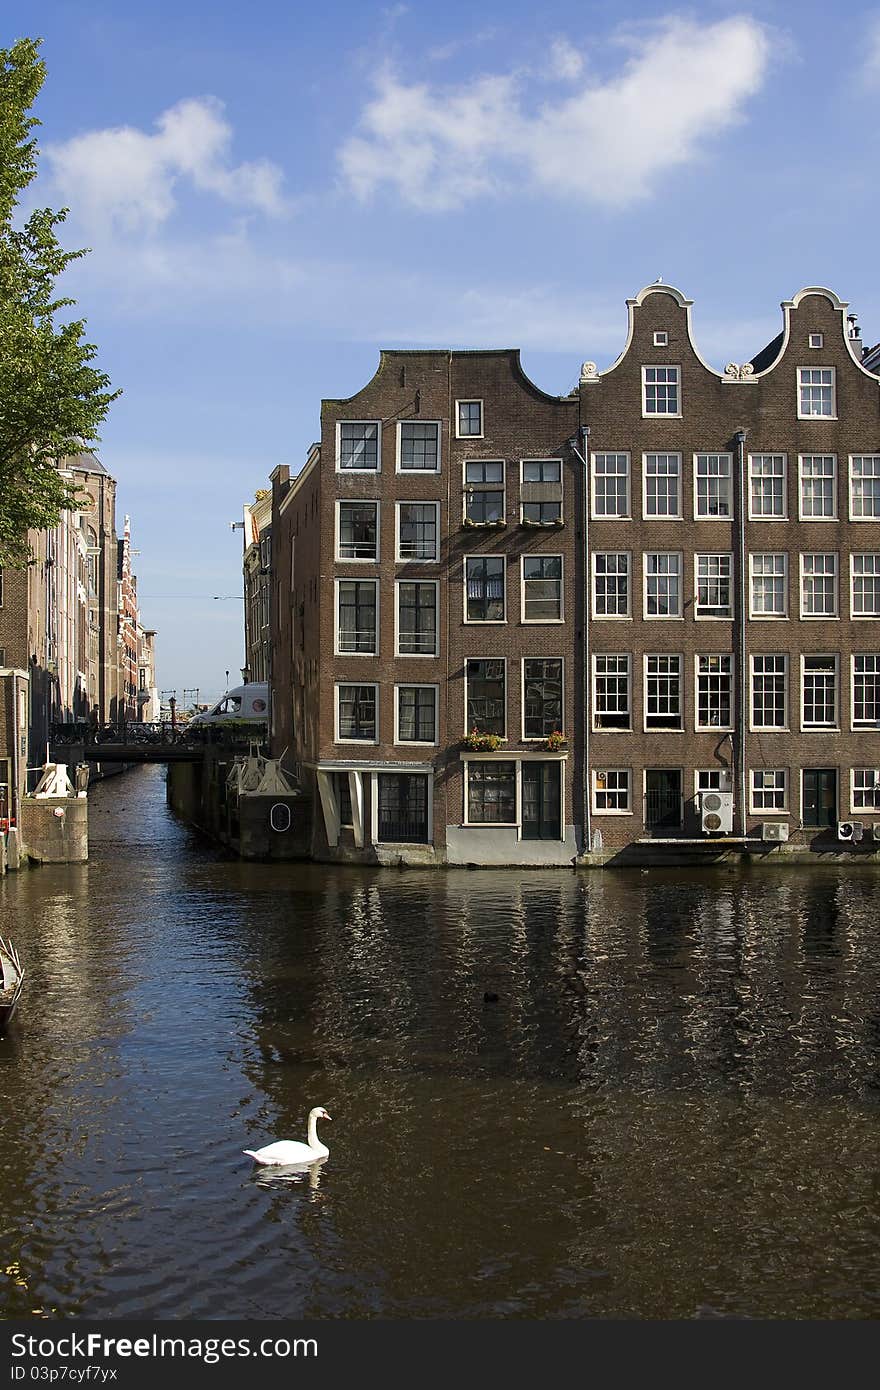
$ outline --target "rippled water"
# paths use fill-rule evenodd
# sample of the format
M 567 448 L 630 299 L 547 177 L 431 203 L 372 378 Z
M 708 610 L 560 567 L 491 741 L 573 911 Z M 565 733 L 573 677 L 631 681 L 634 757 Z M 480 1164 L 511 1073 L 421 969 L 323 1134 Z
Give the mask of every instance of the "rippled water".
M 85 867 L 45 868 L 0 879 L 0 916 L 29 970 L 19 1014 L 0 1045 L 0 1315 L 92 1318 L 877 1317 L 880 1311 L 880 940 L 876 870 L 816 869 L 663 871 L 372 871 L 230 862 L 167 813 L 160 769 L 142 768 L 97 787 L 91 795 L 92 858 Z M 292 1182 L 260 1176 L 240 1151 L 280 1137 L 301 1138 L 313 1104 L 330 1109 L 330 1158 L 314 1173 Z

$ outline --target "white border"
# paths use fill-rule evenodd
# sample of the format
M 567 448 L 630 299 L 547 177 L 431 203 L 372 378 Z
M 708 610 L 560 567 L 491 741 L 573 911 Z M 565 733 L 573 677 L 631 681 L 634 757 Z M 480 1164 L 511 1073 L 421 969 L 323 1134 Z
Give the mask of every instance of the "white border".
M 591 807 L 593 815 L 616 817 L 634 816 L 633 777 L 633 767 L 614 767 L 609 764 L 605 768 L 591 767 L 590 772 L 591 794 Z M 596 785 L 596 778 L 599 771 L 625 773 L 627 777 L 627 783 L 628 809 L 623 810 L 606 808 L 599 808 L 596 803 L 598 789 Z
M 853 474 L 852 467 L 854 459 L 863 459 L 867 458 L 876 459 L 880 464 L 880 453 L 868 453 L 854 454 L 850 453 L 848 457 L 848 473 L 847 477 L 848 499 L 848 519 L 855 524 L 880 522 L 880 513 L 876 516 L 855 516 L 853 512 Z M 877 476 L 880 477 L 880 471 Z
M 733 521 L 734 515 L 734 492 L 733 459 L 732 453 L 725 451 L 712 451 L 702 450 L 693 452 L 693 473 L 692 477 L 693 495 L 693 520 L 698 521 L 704 521 L 722 523 L 729 523 Z M 727 515 L 699 514 L 698 460 L 702 458 L 711 459 L 728 459 L 728 503 L 729 509 Z
M 683 653 L 672 652 L 644 651 L 642 664 L 643 674 L 643 699 L 642 720 L 643 732 L 650 734 L 672 734 L 685 732 L 685 712 L 687 707 L 685 677 L 685 657 Z M 669 726 L 649 726 L 647 722 L 649 712 L 647 691 L 648 673 L 648 659 L 656 657 L 670 659 L 674 657 L 679 661 L 680 700 L 680 726 L 677 728 Z
M 829 453 L 810 453 L 798 454 L 798 520 L 810 523 L 817 523 L 837 521 L 839 517 L 839 470 L 838 455 Z M 806 458 L 814 458 L 831 459 L 833 463 L 833 494 L 834 510 L 831 516 L 805 516 L 803 510 L 803 463 Z
M 800 652 L 800 729 L 801 733 L 829 733 L 838 732 L 842 730 L 841 711 L 841 666 L 839 653 L 829 652 Z M 806 658 L 813 658 L 825 660 L 833 659 L 835 678 L 835 724 L 812 724 L 807 726 L 804 721 L 805 663 Z
M 565 620 L 565 558 L 563 553 L 557 552 L 534 551 L 527 555 L 520 555 L 520 624 L 531 626 L 541 626 L 557 624 L 563 624 Z M 559 596 L 559 618 L 526 618 L 525 613 L 525 586 L 526 580 L 524 572 L 526 560 L 545 559 L 560 559 Z
M 455 413 L 455 438 L 467 440 L 485 438 L 484 425 L 485 421 L 484 398 L 457 398 L 454 403 Z M 459 406 L 466 404 L 480 404 L 480 432 L 476 434 L 461 434 L 459 428 L 460 419 L 459 414 Z
M 685 604 L 684 591 L 684 551 L 664 551 L 642 552 L 642 560 L 643 620 L 647 622 L 670 622 L 683 621 Z M 646 562 L 648 555 L 674 555 L 678 557 L 679 563 L 679 611 L 674 614 L 648 614 L 647 603 L 648 571 Z
M 735 590 L 734 571 L 734 556 L 732 551 L 694 551 L 694 584 L 693 615 L 694 621 L 705 621 L 732 622 L 734 615 L 734 594 Z M 701 613 L 698 611 L 699 603 L 699 557 L 709 558 L 714 556 L 719 558 L 724 557 L 728 558 L 730 563 L 728 576 L 729 594 L 730 600 L 729 604 L 730 612 L 722 615 Z
M 755 732 L 781 733 L 790 731 L 791 723 L 790 676 L 790 658 L 788 652 L 772 651 L 761 651 L 749 653 L 749 730 Z M 755 659 L 769 657 L 783 659 L 784 702 L 784 723 L 780 725 L 757 725 L 754 721 L 754 699 Z
M 790 787 L 791 781 L 789 767 L 763 767 L 759 768 L 751 767 L 749 771 L 749 813 L 758 816 L 790 816 Z M 756 807 L 755 798 L 756 789 L 754 783 L 755 774 L 765 772 L 782 773 L 784 778 L 783 787 L 784 804 L 782 808 Z
M 498 627 L 507 623 L 508 619 L 507 590 L 507 554 L 477 551 L 464 556 L 462 564 L 462 582 L 463 595 L 462 624 L 469 626 Z M 502 619 L 471 619 L 467 616 L 468 610 L 468 562 L 479 559 L 487 559 L 500 560 L 502 565 L 503 603 L 504 615 Z
M 591 602 L 592 620 L 597 622 L 632 621 L 632 603 L 634 578 L 633 551 L 611 549 L 594 550 L 591 555 L 591 571 L 592 583 Z M 596 610 L 596 571 L 595 564 L 596 556 L 601 555 L 625 555 L 627 559 L 627 605 L 625 613 L 605 614 L 599 615 Z
M 788 620 L 790 612 L 789 561 L 789 553 L 785 551 L 749 551 L 749 572 L 748 576 L 749 592 L 749 621 L 767 621 L 776 623 Z M 754 558 L 759 555 L 783 556 L 783 581 L 784 613 L 759 613 L 754 610 Z
M 424 500 L 413 498 L 395 500 L 395 564 L 424 564 L 437 563 L 440 557 L 441 535 L 441 502 L 437 500 Z M 435 554 L 430 559 L 417 557 L 402 557 L 400 553 L 400 507 L 411 505 L 416 505 L 435 508 Z
M 439 684 L 413 681 L 400 681 L 394 683 L 394 744 L 404 748 L 411 747 L 434 747 L 438 745 L 440 724 L 439 711 Z M 434 738 L 428 741 L 422 740 L 402 740 L 399 735 L 399 692 L 405 688 L 428 689 L 434 691 Z
M 560 696 L 561 714 L 560 732 L 564 733 L 565 713 L 565 658 L 560 655 L 539 655 L 521 656 L 520 663 L 520 685 L 521 739 L 522 743 L 538 743 L 546 740 L 546 735 L 527 735 L 525 731 L 525 679 L 524 668 L 526 661 L 560 661 L 560 680 L 561 692 Z
M 856 558 L 867 558 L 873 556 L 878 562 L 877 573 L 875 577 L 880 587 L 880 551 L 854 551 L 850 553 L 849 578 L 849 615 L 853 622 L 877 621 L 880 617 L 880 611 L 874 614 L 856 613 L 854 605 L 854 562 Z
M 394 652 L 395 658 L 418 660 L 437 659 L 440 649 L 440 624 L 441 620 L 440 603 L 440 579 L 403 577 L 395 579 L 394 614 Z M 400 587 L 405 584 L 422 585 L 432 585 L 435 593 L 435 637 L 434 650 L 430 652 L 401 652 L 399 647 L 400 631 L 399 619 L 400 613 Z
M 395 459 L 395 473 L 410 477 L 415 476 L 437 476 L 442 470 L 442 424 L 441 420 L 423 419 L 419 417 L 396 421 Z M 437 463 L 435 468 L 404 468 L 401 463 L 402 445 L 402 430 L 405 425 L 418 425 L 422 426 L 433 425 L 437 432 Z
M 359 575 L 352 576 L 340 575 L 334 579 L 334 655 L 347 658 L 364 659 L 374 658 L 379 655 L 380 643 L 380 595 L 378 579 L 370 578 L 365 578 Z M 372 652 L 340 651 L 339 646 L 339 585 L 344 582 L 373 584 L 375 592 L 375 647 Z
M 694 652 L 694 731 L 703 733 L 728 732 L 736 728 L 737 721 L 735 672 L 736 664 L 734 654 L 726 652 L 704 652 Z M 699 723 L 699 680 L 700 676 L 699 663 L 701 658 L 717 658 L 726 658 L 730 663 L 729 679 L 730 683 L 730 706 L 731 716 L 730 721 L 727 725 L 717 724 L 703 725 Z
M 336 563 L 341 564 L 353 563 L 358 564 L 377 564 L 381 556 L 381 508 L 379 499 L 371 498 L 358 498 L 338 497 L 335 501 L 335 539 L 334 558 Z M 372 557 L 364 557 L 344 556 L 340 555 L 341 533 L 341 509 L 342 505 L 351 506 L 359 506 L 372 505 L 376 510 L 376 554 Z
M 590 516 L 592 520 L 613 520 L 620 521 L 632 519 L 632 460 L 630 451 L 608 449 L 592 452 L 590 456 L 591 464 Z M 598 513 L 596 509 L 596 461 L 599 456 L 605 458 L 610 456 L 626 459 L 626 509 L 625 513 L 614 514 Z
M 376 476 L 382 472 L 382 420 L 344 419 L 336 421 L 336 436 L 335 469 L 336 473 L 344 475 L 361 475 Z M 377 429 L 377 468 L 344 468 L 340 466 L 341 448 L 341 430 L 343 425 L 375 425 Z
M 463 732 L 465 736 L 469 733 L 468 714 L 468 674 L 467 667 L 469 661 L 499 661 L 503 662 L 504 678 L 504 694 L 503 698 L 504 710 L 504 733 L 498 736 L 507 740 L 508 728 L 508 707 L 509 699 L 508 660 L 507 656 L 497 656 L 489 654 L 478 654 L 464 657 L 464 686 L 463 717 L 464 727 Z
M 752 521 L 774 523 L 787 521 L 789 517 L 788 474 L 788 455 L 784 453 L 766 452 L 748 453 L 748 519 Z M 761 458 L 781 459 L 783 466 L 782 475 L 783 491 L 783 515 L 764 515 L 755 513 L 753 509 L 753 500 L 752 483 L 753 479 L 752 466 L 752 460 Z
M 634 660 L 633 653 L 620 651 L 594 651 L 591 655 L 591 732 L 599 734 L 615 734 L 632 732 L 634 727 L 634 680 L 633 676 Z M 628 711 L 628 726 L 602 727 L 595 722 L 598 713 L 597 678 L 596 662 L 600 658 L 610 657 L 623 658 L 627 661 Z
M 672 450 L 651 450 L 642 453 L 642 519 L 648 521 L 675 521 L 683 519 L 683 453 Z M 647 509 L 647 457 L 659 457 L 674 458 L 678 459 L 678 511 L 674 514 L 649 513 Z
M 797 398 L 797 419 L 815 422 L 831 422 L 838 420 L 836 378 L 836 367 L 832 365 L 821 364 L 799 365 L 796 370 Z M 804 414 L 801 410 L 801 391 L 802 387 L 801 374 L 805 372 L 830 371 L 832 375 L 831 384 L 832 398 L 832 413 L 828 415 Z
M 642 418 L 647 420 L 666 419 L 682 419 L 682 371 L 681 364 L 673 363 L 648 363 L 641 366 L 641 373 L 642 395 L 641 394 Z M 646 375 L 647 370 L 655 370 L 674 371 L 676 375 L 677 397 L 678 409 L 674 412 L 647 412 L 646 390 L 647 386 Z
M 818 551 L 799 551 L 799 616 L 802 621 L 810 622 L 823 621 L 837 621 L 840 617 L 840 561 L 839 552 Z M 834 609 L 832 613 L 813 614 L 805 612 L 805 561 L 808 556 L 834 556 Z
M 366 747 L 378 746 L 380 740 L 379 736 L 380 726 L 379 683 L 370 681 L 348 680 L 335 680 L 334 685 L 334 743 Z M 341 685 L 350 686 L 368 686 L 373 688 L 375 692 L 375 736 L 374 740 L 362 739 L 341 738 L 339 731 L 339 710 L 340 702 L 339 693 Z

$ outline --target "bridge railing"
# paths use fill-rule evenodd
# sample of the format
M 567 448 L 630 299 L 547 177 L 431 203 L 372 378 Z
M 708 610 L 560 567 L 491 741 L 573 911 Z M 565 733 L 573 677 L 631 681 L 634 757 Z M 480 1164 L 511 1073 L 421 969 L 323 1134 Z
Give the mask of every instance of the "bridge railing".
M 118 745 L 189 746 L 205 744 L 246 749 L 251 740 L 265 741 L 265 725 L 249 725 L 244 722 L 190 727 L 185 723 L 171 725 L 170 721 L 143 722 L 126 720 L 95 727 L 81 721 L 52 724 L 50 731 L 50 744 L 56 746 L 113 744 Z

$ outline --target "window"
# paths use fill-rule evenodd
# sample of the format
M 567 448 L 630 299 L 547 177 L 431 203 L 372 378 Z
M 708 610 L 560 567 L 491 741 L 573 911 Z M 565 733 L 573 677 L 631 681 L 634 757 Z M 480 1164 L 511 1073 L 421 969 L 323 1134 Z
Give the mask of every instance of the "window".
M 731 791 L 731 774 L 728 768 L 699 769 L 695 770 L 695 789 L 697 793 L 708 791 Z
M 880 617 L 880 553 L 854 553 L 851 557 L 851 578 L 852 588 L 851 611 L 853 617 Z
M 558 459 L 522 459 L 521 464 L 521 520 L 527 524 L 558 524 L 562 519 L 562 461 Z
M 505 824 L 512 825 L 517 823 L 516 804 L 516 762 L 487 760 L 483 761 L 468 761 L 466 765 L 467 799 L 466 822 L 472 824 Z
M 593 455 L 593 518 L 628 518 L 630 514 L 630 456 L 626 453 L 601 453 Z
M 853 665 L 853 704 L 852 721 L 853 727 L 880 727 L 880 654 L 855 654 L 852 659 Z
M 486 461 L 466 461 L 465 466 L 465 519 L 472 524 L 486 524 L 503 522 L 505 514 L 504 462 L 500 460 Z
M 731 470 L 732 455 L 728 454 L 696 454 L 695 459 L 695 519 L 729 518 L 732 513 Z
M 800 519 L 835 519 L 837 515 L 836 494 L 836 458 L 832 456 L 821 456 L 805 455 L 800 458 Z
M 643 378 L 643 416 L 677 416 L 681 415 L 679 383 L 679 368 L 674 366 L 646 366 L 642 368 Z
M 809 346 L 812 350 L 824 347 L 824 334 L 821 332 L 817 332 L 809 334 Z
M 337 653 L 376 655 L 377 651 L 377 580 L 337 580 Z
M 551 732 L 563 730 L 563 710 L 562 695 L 563 661 L 557 658 L 526 658 L 523 662 L 523 735 L 525 739 L 545 739 Z
M 555 484 L 561 484 L 561 459 L 522 459 L 522 483 Z
M 359 741 L 373 743 L 377 742 L 377 697 L 378 688 L 375 684 L 367 685 L 341 684 L 336 686 L 337 696 L 337 741 Z
M 395 743 L 407 743 L 434 744 L 437 740 L 437 687 L 432 685 L 402 685 L 396 687 L 397 706 Z
M 483 405 L 482 400 L 458 400 L 457 404 L 457 437 L 461 438 L 470 437 L 483 437 Z
M 467 622 L 504 622 L 506 618 L 505 603 L 505 557 L 472 556 L 466 558 L 466 599 L 465 616 Z
M 850 519 L 855 520 L 880 519 L 880 455 L 850 456 Z
M 837 617 L 837 553 L 801 554 L 801 618 Z
M 436 561 L 439 557 L 439 502 L 418 503 L 408 502 L 398 502 L 397 507 L 398 533 L 397 538 L 397 560 L 401 562 L 414 561 Z
M 731 577 L 732 571 L 732 556 L 729 552 L 719 554 L 699 554 L 695 555 L 696 575 L 696 593 L 695 618 L 730 618 L 732 613 Z
M 787 775 L 785 769 L 753 769 L 751 773 L 751 808 L 753 812 L 774 811 L 785 811 L 787 803 Z
M 835 368 L 798 368 L 798 414 L 800 418 L 834 418 L 836 414 L 835 395 Z
M 506 682 L 505 663 L 503 659 L 467 659 L 466 664 L 466 728 L 468 732 L 475 729 L 479 732 L 499 734 L 503 738 L 506 734 Z
M 340 422 L 337 426 L 337 470 L 379 471 L 379 449 L 380 427 L 379 422 Z
M 728 655 L 697 655 L 697 673 L 696 727 L 702 729 L 728 729 L 732 727 L 732 657 Z
M 522 518 L 523 522 L 541 525 L 558 524 L 562 519 L 562 501 L 523 501 L 521 505 Z
M 787 679 L 787 658 L 784 654 L 752 655 L 752 728 L 757 729 L 786 729 L 788 724 Z
M 353 813 L 352 809 L 349 774 L 347 771 L 332 773 L 333 785 L 339 815 L 340 827 L 353 827 Z
M 755 618 L 786 618 L 788 611 L 787 554 L 783 552 L 755 553 L 750 555 L 750 617 Z
M 631 769 L 603 769 L 593 771 L 593 799 L 594 811 L 598 813 L 609 813 L 628 814 L 632 812 L 631 785 Z
M 630 612 L 630 555 L 626 552 L 593 552 L 593 609 L 595 618 L 628 617 Z
M 645 730 L 663 729 L 678 730 L 682 729 L 682 657 L 677 655 L 658 655 L 645 656 L 646 681 L 645 704 Z
M 379 504 L 375 501 L 338 501 L 337 506 L 337 559 L 342 560 L 361 560 L 374 561 L 379 558 Z
M 377 841 L 382 842 L 411 843 L 429 843 L 428 778 L 423 775 L 392 773 L 380 773 L 377 779 Z
M 677 552 L 647 553 L 644 557 L 645 617 L 676 618 L 682 615 L 682 588 L 681 584 L 682 556 Z
M 631 729 L 631 662 L 628 654 L 595 654 L 593 660 L 594 682 L 593 705 L 593 726 L 594 730 L 613 729 Z
M 880 769 L 852 769 L 852 811 L 864 810 L 873 811 L 880 811 Z
M 668 346 L 668 332 L 660 330 L 654 332 L 653 339 L 654 346 L 663 347 Z
M 440 472 L 440 426 L 438 422 L 399 421 L 398 426 L 398 472 Z
M 644 454 L 643 465 L 643 504 L 645 517 L 677 519 L 681 516 L 680 476 L 681 470 L 681 454 Z
M 750 483 L 749 504 L 750 519 L 785 519 L 787 515 L 786 476 L 786 456 L 781 454 L 755 454 L 749 456 Z
M 523 605 L 522 622 L 562 621 L 562 555 L 523 556 L 522 565 Z
M 397 581 L 398 610 L 397 645 L 397 655 L 437 656 L 438 652 L 438 623 L 437 618 L 439 587 L 437 581 Z
M 802 657 L 802 725 L 804 729 L 837 727 L 837 658 L 833 654 Z

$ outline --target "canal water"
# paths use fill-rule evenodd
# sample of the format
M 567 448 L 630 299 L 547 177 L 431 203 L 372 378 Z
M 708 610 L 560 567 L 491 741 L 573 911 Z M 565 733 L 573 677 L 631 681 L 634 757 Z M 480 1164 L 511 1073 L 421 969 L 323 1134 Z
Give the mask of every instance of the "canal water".
M 166 810 L 161 768 L 139 768 L 91 792 L 91 859 L 85 866 L 40 868 L 0 880 L 0 915 L 29 972 L 19 1012 L 0 1046 L 0 1317 L 180 1319 L 481 1318 L 876 1318 L 880 1313 L 880 940 L 877 871 L 828 867 L 744 871 L 384 871 L 232 862 Z M 266 1175 L 241 1153 L 277 1138 L 304 1139 L 307 1111 L 318 1104 L 334 1117 L 320 1129 L 331 1156 L 313 1172 Z

